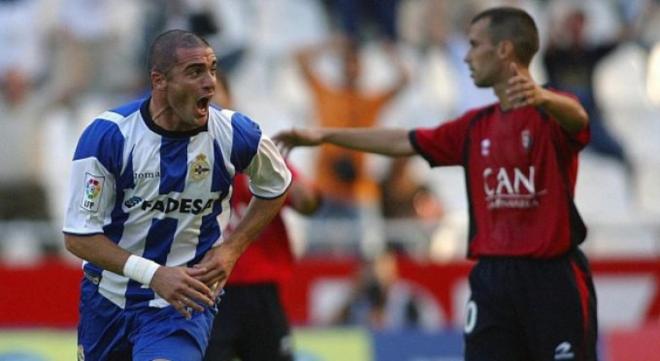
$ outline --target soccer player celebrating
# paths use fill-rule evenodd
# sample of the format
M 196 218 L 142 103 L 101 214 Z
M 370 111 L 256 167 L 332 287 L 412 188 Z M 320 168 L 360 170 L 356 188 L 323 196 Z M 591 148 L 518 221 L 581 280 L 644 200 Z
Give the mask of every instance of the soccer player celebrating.
M 78 330 L 79 358 L 90 360 L 201 360 L 207 345 L 215 311 L 215 299 L 241 253 L 278 211 L 284 201 L 292 176 L 273 143 L 262 134 L 257 124 L 241 113 L 208 107 L 215 91 L 216 57 L 206 40 L 192 33 L 180 30 L 172 30 L 159 35 L 151 45 L 149 66 L 152 91 L 151 96 L 103 113 L 90 124 L 81 136 L 74 156 L 71 179 L 71 192 L 63 228 L 67 249 L 83 259 L 84 278 L 81 286 L 80 321 Z M 237 172 L 245 173 L 250 178 L 250 190 L 255 196 L 245 211 L 245 216 L 229 236 L 223 239 L 222 234 L 227 219 L 233 179 Z
M 408 130 L 398 129 L 296 129 L 278 134 L 274 139 L 287 152 L 294 146 L 311 146 L 328 143 L 352 149 L 392 156 L 422 155 L 432 166 L 462 165 L 465 171 L 470 219 L 468 257 L 478 260 L 470 275 L 471 296 L 468 304 L 465 328 L 465 361 L 596 360 L 596 325 L 595 294 L 587 261 L 578 246 L 586 237 L 586 228 L 573 202 L 579 152 L 589 140 L 588 118 L 583 108 L 573 96 L 542 88 L 531 79 L 528 67 L 539 46 L 538 31 L 532 18 L 523 10 L 507 7 L 498 7 L 481 12 L 473 18 L 469 30 L 470 47 L 465 59 L 476 86 L 493 88 L 499 102 L 471 110 L 454 120 L 433 128 Z

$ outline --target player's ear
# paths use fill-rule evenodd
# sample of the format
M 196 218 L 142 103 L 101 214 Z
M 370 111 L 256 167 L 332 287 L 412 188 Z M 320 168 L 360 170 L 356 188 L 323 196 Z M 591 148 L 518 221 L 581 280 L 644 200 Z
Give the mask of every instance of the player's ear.
M 161 91 L 166 89 L 167 83 L 165 74 L 155 70 L 152 70 L 150 74 L 151 82 L 153 90 L 159 90 Z
M 498 43 L 497 48 L 497 56 L 501 59 L 510 59 L 514 58 L 514 45 L 512 41 L 508 40 L 503 40 Z

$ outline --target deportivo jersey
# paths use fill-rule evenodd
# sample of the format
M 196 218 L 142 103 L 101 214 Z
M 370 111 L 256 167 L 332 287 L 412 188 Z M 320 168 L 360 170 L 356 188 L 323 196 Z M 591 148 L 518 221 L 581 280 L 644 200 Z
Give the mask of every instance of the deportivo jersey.
M 242 114 L 228 110 L 210 108 L 208 124 L 195 130 L 184 132 L 165 131 L 153 122 L 148 109 L 149 99 L 136 101 L 100 115 L 83 132 L 74 155 L 69 199 L 63 231 L 70 234 L 83 235 L 103 234 L 123 249 L 166 266 L 190 266 L 196 264 L 211 247 L 222 241 L 221 234 L 229 218 L 233 178 L 237 170 L 246 173 L 250 179 L 250 191 L 258 197 L 275 198 L 284 193 L 291 180 L 291 175 L 273 143 L 262 135 L 258 125 Z M 89 262 L 82 265 L 89 274 L 101 275 L 98 292 L 120 307 L 145 306 L 164 307 L 168 304 L 149 288 L 118 274 L 103 270 Z
M 228 285 L 261 283 L 268 282 L 283 282 L 292 274 L 294 260 L 285 223 L 281 211 L 273 219 L 257 238 L 241 256 L 233 269 L 228 281 Z M 229 225 L 225 232 L 230 233 L 236 224 L 243 218 L 247 207 L 252 197 L 248 184 L 247 178 L 243 175 L 237 175 L 234 182 L 234 190 L 231 201 L 232 213 Z M 295 181 L 297 174 L 293 168 L 289 168 Z M 289 204 L 288 198 L 285 205 Z
M 504 112 L 497 103 L 467 113 L 455 120 L 431 129 L 417 129 L 410 132 L 410 140 L 416 150 L 433 166 L 460 165 L 464 167 L 468 198 L 470 222 L 468 256 L 474 258 L 485 256 L 525 256 L 537 258 L 547 258 L 563 254 L 583 241 L 586 235 L 586 229 L 573 201 L 574 188 L 577 174 L 578 153 L 589 141 L 588 127 L 573 136 L 563 130 L 556 121 L 534 107 L 525 107 Z

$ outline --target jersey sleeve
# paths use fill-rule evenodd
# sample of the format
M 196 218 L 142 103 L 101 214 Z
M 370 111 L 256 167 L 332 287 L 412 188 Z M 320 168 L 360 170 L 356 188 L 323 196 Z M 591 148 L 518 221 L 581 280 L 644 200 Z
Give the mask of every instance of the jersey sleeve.
M 576 152 L 580 151 L 589 143 L 591 135 L 590 126 L 588 126 L 574 134 L 571 134 L 562 128 L 556 120 L 552 119 L 553 136 L 558 139 L 560 146 L 565 150 Z M 574 94 L 553 89 L 548 89 L 553 92 L 573 99 L 579 102 L 579 99 Z
M 291 181 L 291 174 L 275 145 L 269 138 L 263 135 L 258 124 L 243 114 L 237 112 L 232 115 L 233 140 L 232 145 L 231 161 L 237 171 L 245 173 L 249 179 L 249 190 L 256 197 L 267 199 L 277 198 L 285 192 Z
M 464 116 L 442 124 L 434 128 L 420 128 L 414 129 L 409 132 L 409 139 L 415 151 L 426 159 L 432 167 L 439 166 L 462 165 L 464 160 L 464 145 L 469 124 L 468 117 Z
M 288 188 L 292 180 L 292 173 L 287 167 L 277 148 L 270 138 L 263 136 L 260 142 L 256 153 L 249 165 L 245 171 L 249 178 L 249 188 L 252 194 L 256 197 L 266 199 L 272 199 L 281 196 Z
M 588 145 L 591 136 L 590 127 L 588 126 L 578 132 L 574 134 L 570 134 L 565 130 L 555 121 L 553 126 L 554 132 L 554 136 L 558 139 L 561 146 L 565 150 L 569 150 L 574 152 L 578 152 Z
M 121 156 L 124 143 L 124 139 L 115 124 L 109 121 L 101 120 L 95 120 L 83 133 L 80 138 L 75 152 L 70 177 L 68 198 L 63 229 L 65 233 L 84 235 L 103 233 L 103 227 L 109 220 L 116 196 L 115 181 L 121 169 Z
M 262 132 L 258 124 L 243 114 L 235 111 L 231 116 L 231 125 L 233 130 L 231 155 L 230 160 L 238 172 L 243 172 L 250 163 L 257 152 L 261 138 Z

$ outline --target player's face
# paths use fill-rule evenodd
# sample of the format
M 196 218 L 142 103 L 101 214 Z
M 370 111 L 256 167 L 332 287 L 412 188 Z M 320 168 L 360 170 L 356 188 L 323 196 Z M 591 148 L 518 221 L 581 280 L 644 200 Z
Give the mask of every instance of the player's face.
M 468 36 L 470 47 L 464 59 L 468 66 L 474 83 L 478 87 L 491 87 L 498 81 L 502 74 L 502 68 L 498 57 L 496 44 L 493 43 L 488 31 L 490 19 L 483 18 L 471 25 L 469 29 Z
M 203 125 L 208 121 L 209 107 L 210 101 L 216 90 L 216 56 L 210 47 L 197 47 L 195 48 L 177 48 L 177 64 L 168 72 L 167 83 L 167 98 L 168 104 L 172 109 L 176 118 L 182 123 L 183 128 L 193 129 Z

